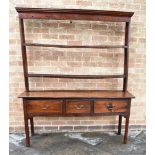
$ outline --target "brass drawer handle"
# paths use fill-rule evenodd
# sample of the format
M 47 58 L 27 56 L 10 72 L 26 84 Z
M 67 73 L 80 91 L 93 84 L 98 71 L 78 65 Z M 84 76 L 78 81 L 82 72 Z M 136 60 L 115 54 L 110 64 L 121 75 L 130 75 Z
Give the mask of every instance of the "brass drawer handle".
M 43 110 L 45 110 L 49 108 L 49 105 L 43 105 L 45 106 L 41 106 L 39 107 Z
M 114 107 L 112 104 L 113 103 L 110 103 L 106 105 L 106 108 L 110 111 L 112 111 Z
M 78 110 L 79 110 L 85 107 L 84 105 L 75 105 L 74 107 Z

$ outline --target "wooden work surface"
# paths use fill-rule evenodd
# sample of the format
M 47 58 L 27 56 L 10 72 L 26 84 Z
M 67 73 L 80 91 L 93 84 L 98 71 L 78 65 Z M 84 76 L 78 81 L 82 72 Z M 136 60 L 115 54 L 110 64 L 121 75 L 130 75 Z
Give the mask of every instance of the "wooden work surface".
M 135 97 L 128 92 L 116 91 L 111 91 L 95 90 L 54 90 L 52 91 L 36 91 L 24 92 L 21 94 L 20 94 L 19 98 L 108 98 L 106 99 L 111 98 L 109 99 L 114 98 L 133 98 Z

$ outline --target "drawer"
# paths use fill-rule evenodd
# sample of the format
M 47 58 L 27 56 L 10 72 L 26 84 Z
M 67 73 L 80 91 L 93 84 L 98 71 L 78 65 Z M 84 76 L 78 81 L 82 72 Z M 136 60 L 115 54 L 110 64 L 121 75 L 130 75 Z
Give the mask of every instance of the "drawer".
M 89 101 L 77 100 L 75 101 L 66 101 L 66 113 L 90 113 L 90 102 Z
M 61 100 L 28 100 L 27 109 L 28 113 L 62 113 L 62 105 L 63 101 Z
M 126 112 L 127 110 L 127 105 L 128 105 L 127 101 L 117 100 L 119 101 L 108 100 L 104 100 L 106 101 L 95 101 L 94 104 L 94 113 L 99 113 L 114 112 Z

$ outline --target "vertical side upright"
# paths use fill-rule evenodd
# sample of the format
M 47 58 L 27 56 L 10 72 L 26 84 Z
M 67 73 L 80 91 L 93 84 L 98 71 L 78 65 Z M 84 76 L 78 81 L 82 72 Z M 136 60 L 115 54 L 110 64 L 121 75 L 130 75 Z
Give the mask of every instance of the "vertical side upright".
M 20 31 L 21 45 L 22 55 L 23 65 L 24 79 L 25 83 L 25 87 L 26 91 L 29 91 L 29 85 L 28 76 L 28 72 L 27 61 L 26 48 L 24 44 L 25 44 L 25 40 L 24 27 L 23 19 L 19 18 L 19 23 Z
M 126 46 L 128 47 L 124 49 L 124 73 L 125 77 L 123 81 L 123 90 L 124 92 L 127 91 L 128 79 L 128 68 L 129 54 L 129 38 L 130 34 L 129 36 L 130 32 L 130 22 L 126 22 L 125 29 L 125 46 Z
M 29 120 L 27 112 L 27 100 L 25 99 L 23 99 L 23 103 L 24 117 L 25 130 L 26 138 L 26 146 L 29 147 L 30 147 L 30 142 L 29 129 L 29 121 L 27 120 Z

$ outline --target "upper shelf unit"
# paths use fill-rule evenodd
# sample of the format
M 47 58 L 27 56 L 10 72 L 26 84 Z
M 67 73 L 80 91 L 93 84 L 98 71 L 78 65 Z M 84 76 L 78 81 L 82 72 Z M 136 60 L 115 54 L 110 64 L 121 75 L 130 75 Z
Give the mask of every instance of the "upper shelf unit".
M 113 11 L 99 10 L 74 9 L 67 9 L 37 8 L 28 8 L 16 7 L 19 17 L 20 34 L 21 38 L 21 45 L 22 53 L 23 65 L 24 75 L 25 85 L 26 91 L 29 91 L 29 77 L 35 77 L 56 78 L 64 78 L 85 79 L 94 79 L 119 78 L 123 78 L 123 92 L 127 91 L 128 77 L 128 72 L 129 54 L 130 22 L 132 16 L 133 16 L 134 12 Z M 55 74 L 30 74 L 28 71 L 27 55 L 26 48 L 28 46 L 48 47 L 65 48 L 95 48 L 99 49 L 112 48 L 123 48 L 124 50 L 124 73 L 120 75 L 77 75 Z M 62 20 L 79 20 L 96 21 L 117 22 L 125 22 L 125 32 L 124 45 L 62 45 L 60 44 L 56 45 L 52 44 L 36 43 L 27 43 L 25 40 L 24 23 L 24 19 L 41 19 Z
M 48 8 L 50 9 L 44 8 L 30 8 L 16 7 L 16 9 L 19 14 L 19 18 L 26 19 L 44 19 L 63 20 L 85 20 L 100 21 L 119 22 L 129 22 L 134 13 L 134 12 L 113 11 L 100 10 L 96 10 L 78 9 L 60 9 Z

